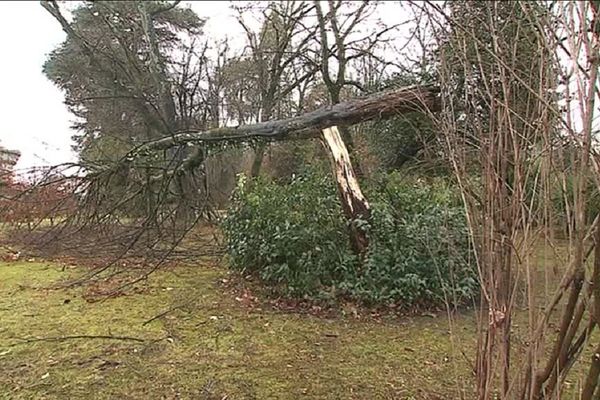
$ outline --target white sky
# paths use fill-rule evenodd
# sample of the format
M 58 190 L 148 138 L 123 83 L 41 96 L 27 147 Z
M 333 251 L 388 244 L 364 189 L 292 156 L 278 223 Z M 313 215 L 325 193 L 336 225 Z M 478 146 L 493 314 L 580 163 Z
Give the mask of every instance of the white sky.
M 69 128 L 74 118 L 63 103 L 63 94 L 42 74 L 42 66 L 48 54 L 66 38 L 58 23 L 41 7 L 38 1 L 0 1 L 0 53 L 3 57 L 0 66 L 0 145 L 13 150 L 19 150 L 22 154 L 16 169 L 21 170 L 40 165 L 52 165 L 75 160 L 76 156 L 71 150 L 71 137 L 75 132 Z M 211 39 L 232 38 L 234 45 L 241 42 L 243 32 L 235 19 L 227 1 L 183 1 L 184 6 L 190 5 L 199 16 L 209 18 L 204 31 Z M 402 13 L 396 2 L 385 3 L 380 11 L 382 20 L 392 23 L 399 22 Z M 59 3 L 65 8 L 64 1 Z
M 22 154 L 16 169 L 23 169 L 38 165 L 54 165 L 62 162 L 75 160 L 75 155 L 71 150 L 71 136 L 75 133 L 70 128 L 73 117 L 63 103 L 63 93 L 42 74 L 42 66 L 48 54 L 66 38 L 58 23 L 41 6 L 38 1 L 0 1 L 0 53 L 3 57 L 0 66 L 0 145 L 13 150 L 19 150 Z M 205 32 L 214 37 L 232 36 L 239 33 L 239 28 L 232 16 L 228 2 L 214 1 L 203 1 L 199 2 L 186 2 L 202 17 L 209 17 Z

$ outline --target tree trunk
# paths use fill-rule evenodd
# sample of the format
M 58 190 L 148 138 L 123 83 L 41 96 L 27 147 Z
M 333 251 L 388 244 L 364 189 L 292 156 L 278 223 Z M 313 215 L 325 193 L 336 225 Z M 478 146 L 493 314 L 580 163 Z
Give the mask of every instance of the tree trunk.
M 152 14 L 148 11 L 146 3 L 142 1 L 138 3 L 138 7 L 140 14 L 142 28 L 149 47 L 149 67 L 154 85 L 158 95 L 159 101 L 158 108 L 166 126 L 171 132 L 175 130 L 176 113 L 176 109 L 168 78 L 161 57 Z
M 332 126 L 347 126 L 375 119 L 386 119 L 404 113 L 416 111 L 435 111 L 440 106 L 436 101 L 437 90 L 430 86 L 411 86 L 377 93 L 326 107 L 294 117 L 280 120 L 272 120 L 251 125 L 243 125 L 235 127 L 221 127 L 203 131 L 181 132 L 174 135 L 146 143 L 135 149 L 129 156 L 136 156 L 136 152 L 141 154 L 151 151 L 162 150 L 190 143 L 227 142 L 247 142 L 254 139 L 260 139 L 270 141 L 312 138 L 318 137 L 322 130 Z
M 594 264 L 592 276 L 592 291 L 593 299 L 592 318 L 595 324 L 600 325 L 600 225 L 596 227 L 594 249 L 595 251 Z M 594 397 L 594 394 L 599 391 L 600 363 L 600 344 L 597 344 L 591 358 L 591 362 L 583 387 L 581 395 L 581 400 L 588 400 L 597 399 L 598 396 Z
M 332 162 L 332 166 L 344 213 L 349 223 L 349 231 L 352 248 L 358 255 L 362 256 L 366 253 L 369 244 L 367 233 L 361 226 L 356 224 L 357 220 L 367 221 L 370 217 L 370 207 L 361 190 L 352 166 L 347 148 L 336 125 L 322 130 L 325 145 L 328 147 Z
M 263 142 L 258 144 L 255 150 L 255 153 L 252 165 L 251 167 L 250 176 L 254 178 L 259 176 L 261 169 L 264 157 L 266 150 L 266 143 Z
M 251 168 L 250 176 L 253 178 L 259 177 L 267 145 L 265 142 L 259 142 L 255 150 L 255 154 Z M 269 105 L 263 108 L 263 112 L 261 116 L 261 122 L 265 122 L 269 120 L 271 116 L 273 105 Z

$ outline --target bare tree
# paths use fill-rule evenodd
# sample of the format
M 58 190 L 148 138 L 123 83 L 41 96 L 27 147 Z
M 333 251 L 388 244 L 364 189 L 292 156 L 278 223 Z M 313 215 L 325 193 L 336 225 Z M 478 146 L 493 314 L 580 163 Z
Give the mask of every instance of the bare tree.
M 296 89 L 314 78 L 317 68 L 304 69 L 302 73 L 298 73 L 298 65 L 303 62 L 304 54 L 315 35 L 316 29 L 307 24 L 307 17 L 313 8 L 308 2 L 287 0 L 266 3 L 266 5 L 254 5 L 250 9 L 237 7 L 238 21 L 245 31 L 247 40 L 247 54 L 238 61 L 246 65 L 250 68 L 240 72 L 244 75 L 251 75 L 253 86 L 249 88 L 248 100 L 256 102 L 259 106 L 257 110 L 257 120 L 262 122 L 267 121 L 274 117 L 278 107 L 282 102 L 289 98 Z M 258 176 L 260 171 L 266 148 L 266 143 L 259 143 L 256 148 L 255 157 L 251 169 L 251 176 Z M 251 11 L 258 12 L 261 26 L 259 32 L 255 32 L 246 21 Z M 278 118 L 287 116 L 279 113 Z
M 321 1 L 314 0 L 314 5 L 316 13 L 318 29 L 318 48 L 315 52 L 314 64 L 319 67 L 323 81 L 327 88 L 331 103 L 335 104 L 340 102 L 343 87 L 351 86 L 361 91 L 365 90 L 358 80 L 349 78 L 349 73 L 353 62 L 364 62 L 369 59 L 376 59 L 383 67 L 387 64 L 376 52 L 389 41 L 399 24 L 390 26 L 382 26 L 375 19 L 378 3 L 370 1 L 359 2 L 335 1 L 331 0 L 327 2 L 328 8 L 325 13 Z M 354 146 L 350 132 L 342 128 L 342 137 L 351 154 Z

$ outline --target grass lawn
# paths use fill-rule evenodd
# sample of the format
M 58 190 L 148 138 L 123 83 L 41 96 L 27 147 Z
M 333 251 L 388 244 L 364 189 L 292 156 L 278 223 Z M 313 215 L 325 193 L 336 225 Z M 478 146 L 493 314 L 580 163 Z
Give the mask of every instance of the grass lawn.
M 297 313 L 286 313 L 261 305 L 250 307 L 220 282 L 228 276 L 223 268 L 208 261 L 203 265 L 172 268 L 156 272 L 129 294 L 89 303 L 89 287 L 63 288 L 56 284 L 82 274 L 85 269 L 50 263 L 20 262 L 0 263 L 0 399 L 314 399 L 450 399 L 471 397 L 473 379 L 464 349 L 474 350 L 475 327 L 473 314 L 460 315 L 450 333 L 448 321 L 444 316 L 404 318 L 341 317 L 329 318 Z M 176 309 L 145 324 L 150 319 L 172 308 Z

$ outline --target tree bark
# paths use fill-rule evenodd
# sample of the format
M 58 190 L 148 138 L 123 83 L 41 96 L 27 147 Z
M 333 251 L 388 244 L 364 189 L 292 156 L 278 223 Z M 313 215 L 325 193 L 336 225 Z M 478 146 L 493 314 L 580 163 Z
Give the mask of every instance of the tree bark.
M 592 318 L 595 324 L 600 324 L 600 223 L 596 228 L 594 250 L 595 250 L 594 265 L 592 276 L 592 293 L 593 297 Z M 591 363 L 583 387 L 581 395 L 581 400 L 591 400 L 599 397 L 594 397 L 594 393 L 598 391 L 600 372 L 600 344 L 597 344 L 595 349 L 591 358 Z
M 267 146 L 267 144 L 263 142 L 257 144 L 255 151 L 255 155 L 252 164 L 250 173 L 250 177 L 255 178 L 259 176 L 263 161 Z M 267 106 L 263 106 L 263 113 L 261 117 L 261 122 L 265 122 L 269 120 L 271 116 L 273 107 L 274 107 L 274 101 L 270 100 Z
M 591 360 L 591 364 L 589 369 L 588 374 L 584 383 L 582 392 L 581 396 L 581 400 L 591 400 L 596 399 L 599 397 L 594 397 L 594 393 L 597 393 L 598 381 L 600 374 L 600 344 L 595 349 Z
M 370 217 L 370 207 L 360 188 L 359 184 L 353 169 L 348 151 L 337 127 L 333 126 L 322 130 L 324 140 L 329 150 L 332 162 L 332 166 L 344 213 L 349 223 L 349 233 L 352 247 L 356 254 L 361 256 L 365 254 L 369 244 L 367 233 L 362 226 L 355 224 L 357 220 L 367 221 Z
M 254 178 L 259 176 L 260 174 L 265 152 L 266 152 L 266 143 L 259 143 L 255 149 L 255 153 L 250 172 L 250 176 Z

